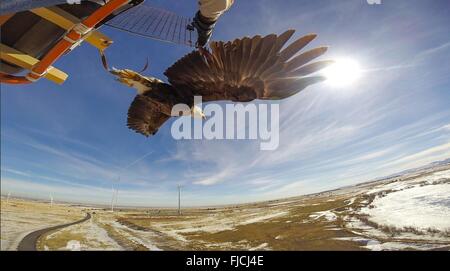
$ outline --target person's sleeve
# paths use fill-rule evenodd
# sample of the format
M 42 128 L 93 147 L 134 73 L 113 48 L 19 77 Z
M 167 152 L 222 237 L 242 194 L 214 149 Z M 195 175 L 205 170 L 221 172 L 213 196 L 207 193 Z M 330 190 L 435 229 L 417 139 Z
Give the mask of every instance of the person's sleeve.
M 213 21 L 217 21 L 218 18 L 233 5 L 234 1 L 235 0 L 199 0 L 199 8 L 201 15 Z

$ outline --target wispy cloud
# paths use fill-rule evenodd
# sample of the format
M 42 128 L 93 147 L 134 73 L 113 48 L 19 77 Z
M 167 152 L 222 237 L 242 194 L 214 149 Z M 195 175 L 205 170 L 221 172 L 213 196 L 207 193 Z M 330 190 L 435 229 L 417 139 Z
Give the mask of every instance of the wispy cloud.
M 444 53 L 450 49 L 450 42 L 447 42 L 440 45 L 431 48 L 425 49 L 412 57 L 410 57 L 406 60 L 400 64 L 392 65 L 384 67 L 372 68 L 367 68 L 362 71 L 368 73 L 371 72 L 390 72 L 403 69 L 414 68 L 421 65 L 425 65 L 428 58 L 433 57 L 436 55 Z

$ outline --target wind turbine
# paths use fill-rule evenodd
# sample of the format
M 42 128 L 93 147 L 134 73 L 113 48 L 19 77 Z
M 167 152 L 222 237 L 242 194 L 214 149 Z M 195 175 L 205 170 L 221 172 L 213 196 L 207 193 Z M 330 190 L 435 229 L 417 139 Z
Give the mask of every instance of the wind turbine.
M 134 165 L 143 160 L 148 156 L 154 152 L 152 150 L 144 155 L 130 163 L 120 169 L 117 174 L 118 176 L 117 185 L 118 183 L 119 185 L 122 172 L 127 169 Z M 117 202 L 118 188 L 114 189 L 114 181 L 112 184 L 112 192 L 111 207 L 111 211 L 114 212 L 114 205 L 117 205 Z
M 50 195 L 50 207 L 54 206 L 53 205 L 53 197 L 51 193 Z
M 114 206 L 116 202 L 116 197 L 117 189 L 114 189 L 114 187 L 112 184 L 112 192 L 111 207 L 111 212 L 114 212 Z
M 10 203 L 9 202 L 10 197 L 11 193 L 12 192 L 8 192 L 7 197 L 6 204 Z

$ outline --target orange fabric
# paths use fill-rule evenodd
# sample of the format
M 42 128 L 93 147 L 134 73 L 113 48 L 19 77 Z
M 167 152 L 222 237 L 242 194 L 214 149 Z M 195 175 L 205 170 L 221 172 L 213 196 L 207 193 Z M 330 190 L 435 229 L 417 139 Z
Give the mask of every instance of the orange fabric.
M 0 17 L 0 26 L 7 22 L 14 14 L 13 12 L 12 14 L 8 14 L 2 15 Z
M 35 73 L 40 74 L 44 74 L 48 68 L 50 66 L 62 55 L 72 46 L 72 43 L 64 39 L 62 39 L 31 69 L 33 73 L 29 73 L 27 76 L 38 80 L 41 76 L 34 74 Z M 115 10 L 122 6 L 131 0 L 111 0 L 106 4 L 98 9 L 82 22 L 86 26 L 89 28 L 93 27 L 105 18 Z M 12 76 L 15 78 L 7 78 L 3 76 L 0 78 L 1 82 L 15 84 L 20 84 L 20 82 L 31 82 L 25 77 Z M 66 36 L 68 38 L 74 41 L 78 41 L 82 36 L 72 29 Z
M 27 84 L 32 82 L 22 76 L 17 76 L 11 75 L 4 73 L 0 72 L 0 83 L 17 84 Z

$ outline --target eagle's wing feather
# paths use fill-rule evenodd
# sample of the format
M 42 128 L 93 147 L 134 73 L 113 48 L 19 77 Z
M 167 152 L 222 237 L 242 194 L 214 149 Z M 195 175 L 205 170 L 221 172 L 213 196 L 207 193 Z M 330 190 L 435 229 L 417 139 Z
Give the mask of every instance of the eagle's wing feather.
M 288 40 L 294 35 L 294 30 L 289 30 L 278 36 L 273 34 L 264 37 L 258 36 L 251 38 L 247 37 L 224 43 L 220 41 L 210 43 L 211 54 L 203 57 L 199 51 L 194 51 L 180 59 L 164 72 L 169 82 L 177 92 L 187 92 L 193 96 L 202 96 L 202 101 L 227 100 L 245 102 L 255 99 L 265 99 L 269 100 L 285 98 L 295 94 L 312 84 L 322 81 L 323 77 L 310 75 L 329 65 L 331 61 L 321 61 L 309 63 L 326 52 L 327 47 L 320 47 L 298 54 L 296 54 L 317 36 L 312 34 L 301 37 L 283 49 Z
M 129 108 L 128 113 L 127 126 L 131 129 L 146 136 L 154 135 L 166 120 L 171 117 L 161 112 L 160 104 L 153 101 L 145 95 L 137 95 L 131 104 Z

